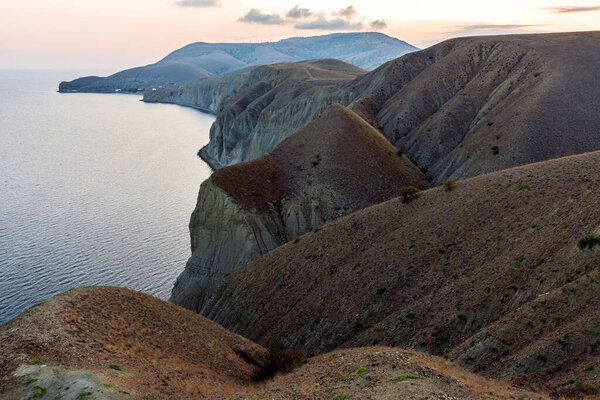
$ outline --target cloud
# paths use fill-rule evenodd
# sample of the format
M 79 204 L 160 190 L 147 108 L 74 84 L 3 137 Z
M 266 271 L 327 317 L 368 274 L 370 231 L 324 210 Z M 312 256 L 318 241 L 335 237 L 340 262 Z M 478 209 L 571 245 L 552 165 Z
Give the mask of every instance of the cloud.
M 337 12 L 333 12 L 332 15 L 336 16 L 340 16 L 349 19 L 353 17 L 357 14 L 357 12 L 354 6 L 352 5 L 351 5 L 346 8 L 341 9 Z
M 218 4 L 218 0 L 180 0 L 175 3 L 176 5 L 186 7 L 204 7 L 217 6 Z
M 294 25 L 295 29 L 300 29 L 311 30 L 315 29 L 326 30 L 359 30 L 363 28 L 362 22 L 353 23 L 345 19 L 340 18 L 329 20 L 321 17 L 315 20 L 299 23 Z
M 476 34 L 482 34 L 503 33 L 524 30 L 522 29 L 528 28 L 537 27 L 541 25 L 530 25 L 508 24 L 473 24 L 475 25 L 457 26 L 458 30 L 447 32 L 444 33 L 451 34 L 459 34 L 463 35 Z
M 377 30 L 385 29 L 387 27 L 387 23 L 382 19 L 378 19 L 369 23 L 369 26 L 374 29 Z
M 276 14 L 263 14 L 260 10 L 256 9 L 250 9 L 247 14 L 243 17 L 239 18 L 239 22 L 253 23 L 267 25 L 280 25 L 285 23 L 285 20 L 280 16 Z
M 563 6 L 561 7 L 552 7 L 542 8 L 542 10 L 546 10 L 551 12 L 554 13 L 574 13 L 585 12 L 600 11 L 600 6 Z
M 297 4 L 296 6 L 288 11 L 286 15 L 287 18 L 296 19 L 300 19 L 307 18 L 313 15 L 314 13 L 307 8 L 300 8 Z

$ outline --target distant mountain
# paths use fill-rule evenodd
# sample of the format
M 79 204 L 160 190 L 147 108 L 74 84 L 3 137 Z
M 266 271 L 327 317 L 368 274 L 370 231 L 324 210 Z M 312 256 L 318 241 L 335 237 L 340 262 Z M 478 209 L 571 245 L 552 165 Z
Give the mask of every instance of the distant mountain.
M 344 61 L 364 69 L 371 70 L 386 62 L 419 49 L 405 42 L 380 33 L 367 32 L 365 33 L 343 33 L 303 38 L 297 37 L 269 43 L 207 43 L 201 42 L 190 44 L 171 53 L 157 63 L 142 67 L 138 67 L 119 72 L 108 77 L 93 76 L 80 78 L 69 82 L 62 82 L 59 86 L 59 92 L 140 92 L 148 86 L 178 87 L 192 81 L 241 69 L 245 67 L 283 62 L 294 62 L 313 59 L 334 58 Z

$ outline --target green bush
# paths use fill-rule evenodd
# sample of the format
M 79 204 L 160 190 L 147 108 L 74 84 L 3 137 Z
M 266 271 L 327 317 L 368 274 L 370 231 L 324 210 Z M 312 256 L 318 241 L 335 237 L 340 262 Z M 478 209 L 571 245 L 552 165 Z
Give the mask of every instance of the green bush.
M 449 178 L 451 179 L 447 179 L 442 182 L 442 186 L 445 191 L 449 191 L 455 189 L 456 187 L 456 181 L 457 180 Z
M 418 198 L 420 194 L 420 193 L 419 189 L 411 185 L 412 186 L 408 186 L 400 188 L 400 198 L 403 203 L 407 203 L 412 201 Z
M 586 248 L 590 249 L 591 250 L 596 244 L 600 244 L 600 236 L 594 235 L 589 235 L 579 239 L 578 243 L 578 247 L 582 250 Z

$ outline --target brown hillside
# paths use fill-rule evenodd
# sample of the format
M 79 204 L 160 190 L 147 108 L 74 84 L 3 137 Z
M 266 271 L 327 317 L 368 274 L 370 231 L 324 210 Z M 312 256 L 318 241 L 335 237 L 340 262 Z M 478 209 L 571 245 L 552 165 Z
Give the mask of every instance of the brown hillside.
M 123 288 L 94 287 L 73 290 L 40 303 L 3 326 L 0 332 L 0 398 L 8 400 L 27 399 L 56 399 L 71 400 L 94 399 L 232 399 L 330 399 L 343 393 L 359 399 L 377 394 L 377 398 L 430 399 L 543 399 L 543 396 L 527 392 L 503 382 L 490 381 L 465 371 L 449 362 L 425 354 L 393 348 L 366 348 L 335 352 L 312 359 L 289 375 L 278 375 L 274 379 L 261 383 L 254 382 L 252 378 L 258 367 L 266 358 L 267 350 L 224 329 L 196 314 L 158 299 Z M 389 381 L 403 375 L 414 377 L 396 382 Z
M 495 377 L 523 377 L 528 384 L 539 384 L 559 393 L 596 393 L 600 380 L 599 356 L 600 336 L 599 313 L 600 249 L 582 250 L 578 248 L 578 239 L 600 232 L 598 205 L 600 198 L 600 153 L 596 152 L 525 166 L 468 179 L 449 192 L 439 187 L 425 191 L 417 200 L 405 204 L 396 199 L 357 212 L 327 225 L 317 232 L 309 233 L 265 255 L 230 275 L 205 308 L 205 314 L 226 327 L 254 340 L 271 337 L 285 347 L 296 346 L 310 352 L 318 353 L 341 347 L 376 344 L 397 345 L 444 355 L 470 369 Z
M 270 212 L 272 205 L 279 211 L 283 202 L 299 196 L 310 187 L 325 186 L 343 199 L 340 203 L 347 209 L 355 210 L 386 200 L 399 194 L 399 187 L 413 185 L 422 189 L 429 187 L 426 177 L 405 157 L 398 155 L 396 149 L 376 130 L 353 112 L 339 104 L 333 104 L 316 120 L 280 144 L 273 152 L 254 161 L 242 163 L 216 171 L 211 179 L 239 204 L 248 209 L 257 209 L 262 212 Z
M 283 75 L 261 77 L 261 81 L 269 83 L 269 90 L 258 93 L 247 106 L 239 107 L 237 100 L 248 95 L 240 92 L 225 100 L 218 112 L 210 142 L 201 153 L 218 167 L 252 159 L 271 151 L 276 145 L 313 120 L 330 104 L 338 102 L 348 106 L 376 127 L 381 127 L 385 136 L 436 183 L 450 176 L 458 179 L 568 155 L 600 150 L 600 119 L 597 112 L 600 108 L 600 78 L 600 31 L 551 34 L 490 36 L 452 39 L 418 52 L 408 54 L 355 79 L 316 85 L 312 79 L 300 85 L 296 74 L 292 80 Z
M 214 392 L 224 393 L 247 385 L 257 368 L 254 364 L 265 356 L 266 352 L 263 348 L 190 311 L 141 293 L 126 289 L 106 287 L 75 289 L 48 300 L 30 309 L 5 325 L 0 334 L 0 386 L 3 399 L 23 399 L 35 392 L 31 387 L 44 384 L 49 393 L 48 398 L 61 394 L 67 398 L 79 384 L 75 396 L 80 390 L 93 392 L 93 398 L 121 398 L 124 390 L 138 398 L 189 398 L 193 395 L 208 395 Z M 40 380 L 28 385 L 23 384 L 29 377 Z M 122 368 L 120 372 L 108 367 L 112 363 Z M 51 367 L 42 370 L 35 360 Z M 115 387 L 105 387 L 105 382 Z

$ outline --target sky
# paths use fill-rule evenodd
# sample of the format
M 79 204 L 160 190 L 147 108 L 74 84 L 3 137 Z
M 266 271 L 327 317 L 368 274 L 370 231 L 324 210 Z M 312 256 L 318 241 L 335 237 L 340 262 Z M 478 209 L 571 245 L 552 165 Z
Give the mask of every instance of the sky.
M 311 36 L 338 32 L 361 31 L 378 31 L 424 48 L 452 37 L 473 35 L 600 30 L 600 0 L 530 0 L 475 1 L 471 0 L 327 0 L 257 0 L 253 1 L 231 0 L 0 0 L 0 69 L 35 69 L 42 68 L 118 70 L 156 62 L 170 52 L 191 42 L 254 42 L 273 41 L 292 36 Z

